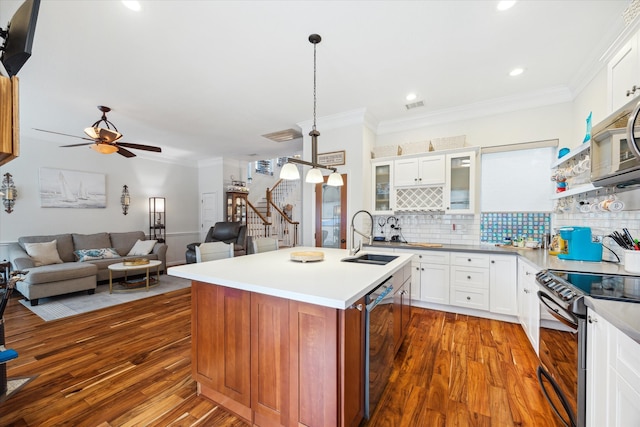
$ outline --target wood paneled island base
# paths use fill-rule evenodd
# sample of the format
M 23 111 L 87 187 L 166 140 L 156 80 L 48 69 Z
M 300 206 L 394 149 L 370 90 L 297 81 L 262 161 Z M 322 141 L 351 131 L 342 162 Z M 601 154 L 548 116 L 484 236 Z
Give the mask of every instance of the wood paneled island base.
M 354 308 L 342 310 L 196 281 L 192 281 L 192 373 L 198 384 L 198 392 L 235 413 L 253 425 L 262 427 L 299 425 L 325 427 L 358 426 L 364 415 L 364 312 Z

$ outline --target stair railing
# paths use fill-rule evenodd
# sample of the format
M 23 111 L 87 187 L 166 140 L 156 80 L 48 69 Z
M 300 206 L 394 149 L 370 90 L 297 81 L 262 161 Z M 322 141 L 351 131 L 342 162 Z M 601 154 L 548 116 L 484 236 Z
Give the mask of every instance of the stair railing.
M 291 220 L 287 214 L 280 209 L 279 204 L 283 204 L 289 190 L 288 185 L 281 185 L 289 182 L 279 179 L 271 189 L 267 189 L 266 193 L 267 205 L 267 217 L 271 218 L 278 217 L 273 222 L 274 234 L 283 242 L 283 246 L 297 246 L 299 239 L 299 222 Z
M 268 219 L 268 218 L 261 214 L 257 208 L 249 201 L 247 201 L 247 205 L 249 209 L 247 211 L 247 227 L 249 236 L 260 237 L 269 237 L 271 234 L 271 227 L 272 223 Z

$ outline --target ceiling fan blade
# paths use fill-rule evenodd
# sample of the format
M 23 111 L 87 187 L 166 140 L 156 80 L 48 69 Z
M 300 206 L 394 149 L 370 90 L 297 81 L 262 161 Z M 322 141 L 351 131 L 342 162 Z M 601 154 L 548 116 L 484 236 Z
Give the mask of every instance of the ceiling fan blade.
M 58 132 L 40 129 L 34 128 L 34 130 L 43 132 L 56 134 L 66 136 L 82 139 L 90 141 L 95 141 L 92 139 L 80 136 L 67 134 Z
M 118 154 L 128 158 L 136 157 L 136 155 L 130 151 L 122 147 L 118 147 Z
M 89 143 L 83 143 L 67 145 L 59 146 L 62 147 L 72 147 L 85 146 L 94 144 L 96 142 L 91 142 Z
M 125 147 L 130 148 L 149 151 L 156 152 L 162 152 L 161 148 L 159 147 L 152 146 L 139 144 L 122 142 L 117 142 L 116 145 Z

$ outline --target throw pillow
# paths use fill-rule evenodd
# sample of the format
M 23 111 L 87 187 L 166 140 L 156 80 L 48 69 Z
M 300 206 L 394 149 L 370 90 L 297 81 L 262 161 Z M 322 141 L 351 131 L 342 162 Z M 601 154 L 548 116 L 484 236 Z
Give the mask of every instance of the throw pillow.
M 35 266 L 39 266 L 63 263 L 63 262 L 60 258 L 57 248 L 57 239 L 50 242 L 36 243 L 24 243 L 25 249 L 27 253 L 33 260 Z
M 154 247 L 158 240 L 141 240 L 139 238 L 127 255 L 130 256 L 135 256 L 148 255 L 152 251 Z
M 78 250 L 74 251 L 75 256 L 79 262 L 83 262 L 93 260 L 105 259 L 110 258 L 119 258 L 120 256 L 117 251 L 113 248 L 103 248 L 99 249 L 86 249 Z

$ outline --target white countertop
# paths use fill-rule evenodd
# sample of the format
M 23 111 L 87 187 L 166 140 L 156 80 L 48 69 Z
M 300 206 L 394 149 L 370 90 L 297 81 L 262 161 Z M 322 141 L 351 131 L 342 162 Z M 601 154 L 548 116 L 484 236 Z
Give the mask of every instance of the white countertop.
M 348 257 L 348 251 L 340 249 L 305 247 L 295 247 L 257 254 L 193 264 L 170 267 L 167 271 L 168 275 L 269 295 L 340 309 L 346 309 L 397 271 L 411 260 L 412 255 L 388 252 L 387 254 L 399 257 L 385 265 L 376 265 L 339 262 L 343 258 Z M 300 251 L 323 251 L 324 261 L 299 263 L 290 259 L 290 253 Z M 363 249 L 358 256 L 367 252 Z M 376 250 L 376 254 L 385 254 Z

